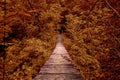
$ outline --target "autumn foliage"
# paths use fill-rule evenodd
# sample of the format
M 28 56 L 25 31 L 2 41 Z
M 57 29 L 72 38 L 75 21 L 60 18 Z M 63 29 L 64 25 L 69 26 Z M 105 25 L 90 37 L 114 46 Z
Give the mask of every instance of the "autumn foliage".
M 47 6 L 43 4 L 47 4 L 43 1 L 38 3 L 38 1 L 35 2 L 30 0 L 26 1 L 20 0 L 14 1 L 16 0 L 6 0 L 6 16 L 4 13 L 4 4 L 3 0 L 1 1 L 0 2 L 1 5 L 0 10 L 0 17 L 0 46 L 1 50 L 0 57 L 1 62 L 0 63 L 0 79 L 3 79 L 3 76 L 5 80 L 31 80 L 39 73 L 40 69 L 44 64 L 45 62 L 49 57 L 53 50 L 55 46 L 56 41 L 57 33 L 55 30 L 56 28 L 55 26 L 58 21 L 58 19 L 53 15 L 50 13 L 44 11 L 47 10 Z M 37 9 L 38 5 L 39 6 L 45 7 L 41 9 Z M 49 20 L 49 19 L 50 17 L 55 20 Z M 32 4 L 33 8 L 31 6 Z M 51 11 L 50 9 L 49 12 Z M 58 17 L 59 19 L 59 14 Z M 47 22 L 48 19 L 49 21 Z
M 119 80 L 120 78 L 120 41 L 120 9 L 119 4 L 120 6 L 120 0 L 6 0 L 6 10 L 4 0 L 1 0 L 0 3 L 0 62 L 1 60 L 0 64 L 0 78 L 2 80 L 4 75 L 5 80 L 31 80 L 38 74 L 40 69 L 44 64 L 51 54 L 55 46 L 57 36 L 59 30 L 61 26 L 65 27 L 65 32 L 62 34 L 64 43 L 65 46 L 72 59 L 72 63 L 73 63 L 75 68 L 79 70 L 84 80 Z
M 120 31 L 120 26 L 119 28 L 120 22 L 119 24 L 120 18 L 119 14 L 120 12 L 120 8 L 117 6 L 119 2 L 118 0 L 108 0 L 110 1 L 104 0 L 93 0 L 93 4 L 90 0 L 86 0 L 90 2 L 84 2 L 84 1 L 75 5 L 73 8 L 69 7 L 71 13 L 67 15 L 66 16 L 67 21 L 66 24 L 66 32 L 64 38 L 64 43 L 67 49 L 73 60 L 73 63 L 77 69 L 78 69 L 85 80 L 119 80 L 120 78 L 119 69 L 120 71 L 120 49 L 119 51 L 120 43 L 120 35 L 119 37 Z M 86 4 L 90 3 L 89 4 L 89 5 Z M 86 5 L 85 7 L 83 6 Z

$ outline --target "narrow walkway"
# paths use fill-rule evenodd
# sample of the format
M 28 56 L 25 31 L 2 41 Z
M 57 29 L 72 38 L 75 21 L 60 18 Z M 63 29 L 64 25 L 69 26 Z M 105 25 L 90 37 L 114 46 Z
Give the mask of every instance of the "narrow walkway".
M 77 70 L 73 68 L 73 66 L 70 61 L 71 61 L 71 59 L 62 43 L 62 39 L 61 34 L 58 39 L 58 43 L 56 44 L 56 48 L 54 50 L 52 54 L 48 60 L 43 67 L 42 69 L 41 67 L 40 73 L 39 75 L 35 77 L 36 78 L 32 80 L 83 80 L 81 76 L 80 76 L 78 71 Z

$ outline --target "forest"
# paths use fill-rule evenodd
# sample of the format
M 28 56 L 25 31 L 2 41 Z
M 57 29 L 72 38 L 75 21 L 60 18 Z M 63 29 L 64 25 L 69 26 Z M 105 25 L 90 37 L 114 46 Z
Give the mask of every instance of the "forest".
M 63 35 L 63 43 L 69 54 L 72 59 L 72 63 L 76 69 L 80 71 L 80 75 L 82 76 L 84 80 L 120 80 L 120 0 L 0 0 L 0 80 L 32 80 L 39 72 L 41 68 L 52 53 L 55 46 L 56 42 L 61 26 L 65 28 Z

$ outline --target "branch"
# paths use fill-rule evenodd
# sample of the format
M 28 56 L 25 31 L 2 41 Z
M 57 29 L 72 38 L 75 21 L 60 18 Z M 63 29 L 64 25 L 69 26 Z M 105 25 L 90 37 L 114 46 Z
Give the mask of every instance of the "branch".
M 27 0 L 30 7 L 31 8 L 33 9 L 33 7 L 30 1 L 28 0 Z
M 89 15 L 94 8 L 97 3 L 99 0 L 96 0 L 89 11 L 88 14 Z
M 112 33 L 111 34 L 117 43 L 120 44 L 120 40 Z M 119 51 L 115 48 L 113 49 L 119 54 L 117 54 L 120 58 L 120 54 Z M 109 22 L 108 22 L 111 28 L 113 29 L 113 27 L 111 23 Z
M 117 42 L 120 44 L 120 40 L 117 40 L 119 39 L 115 36 L 114 35 L 112 32 L 111 34 L 114 38 L 116 41 Z M 109 22 L 110 27 L 113 28 L 112 24 Z
M 118 11 L 112 7 L 108 1 L 106 0 L 105 0 L 106 4 L 116 13 L 119 18 L 120 16 L 120 15 Z

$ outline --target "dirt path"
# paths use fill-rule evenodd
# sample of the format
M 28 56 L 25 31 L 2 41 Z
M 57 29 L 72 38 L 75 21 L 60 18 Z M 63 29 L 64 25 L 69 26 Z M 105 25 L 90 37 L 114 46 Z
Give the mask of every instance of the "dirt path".
M 56 44 L 56 48 L 54 50 L 52 54 L 48 60 L 43 67 L 44 68 L 41 68 L 39 75 L 35 77 L 36 78 L 32 80 L 83 80 L 81 76 L 80 76 L 78 71 L 77 70 L 73 68 L 73 66 L 70 61 L 71 59 L 68 54 L 65 48 L 62 43 L 62 41 L 61 34 L 58 39 L 58 43 Z

